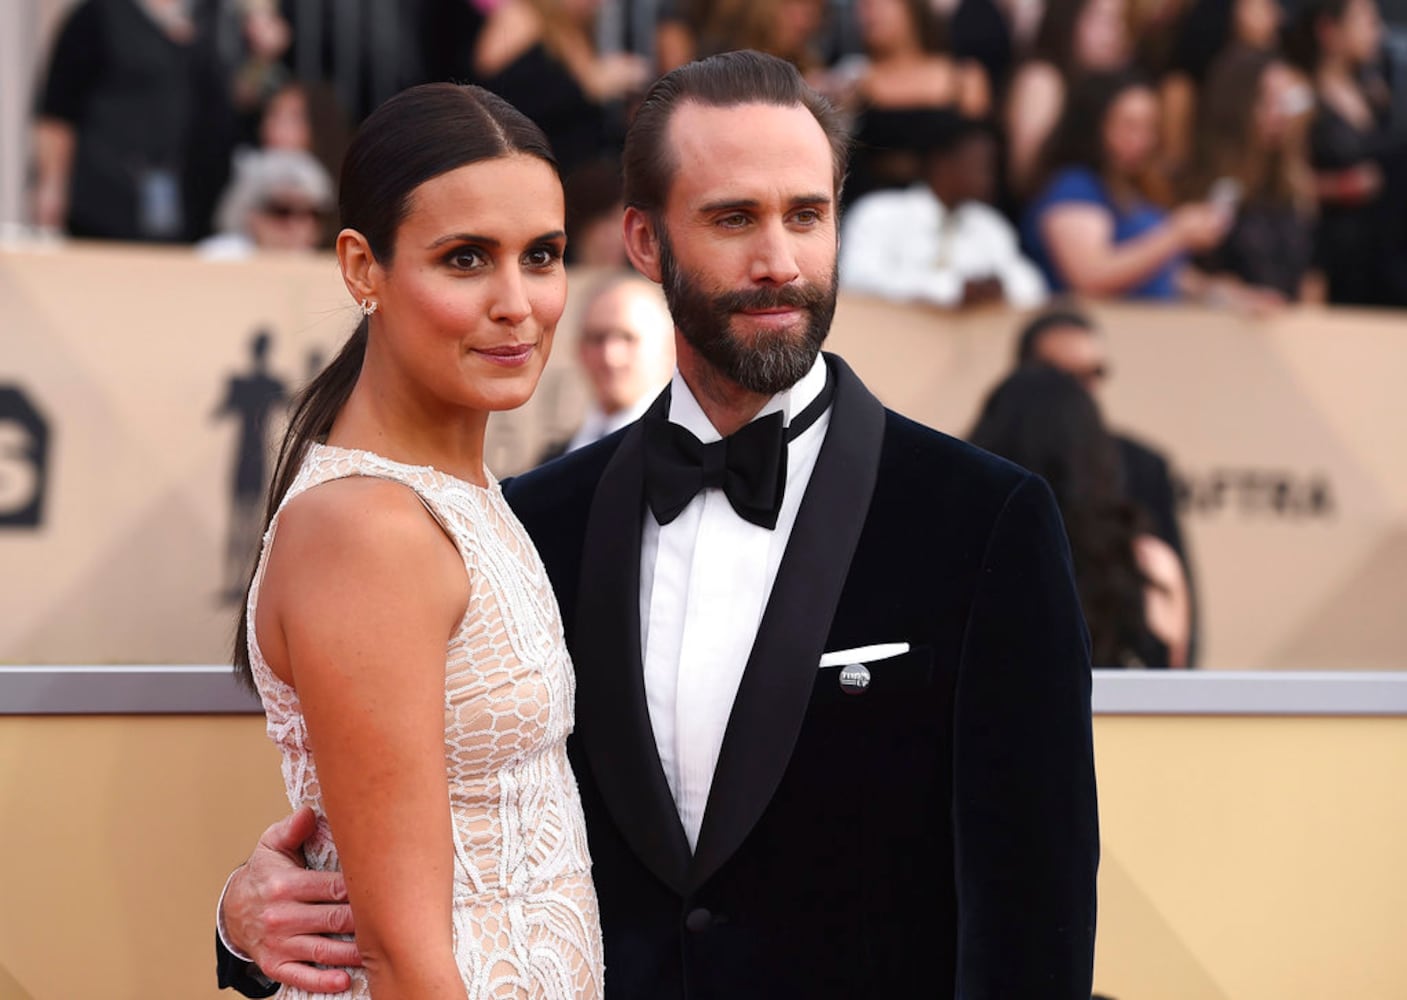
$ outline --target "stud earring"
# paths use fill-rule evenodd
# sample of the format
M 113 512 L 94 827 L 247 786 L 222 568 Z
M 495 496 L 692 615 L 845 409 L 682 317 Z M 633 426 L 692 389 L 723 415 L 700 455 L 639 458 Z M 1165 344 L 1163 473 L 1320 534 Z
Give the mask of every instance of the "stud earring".
M 365 299 L 361 303 L 361 309 L 364 316 L 369 317 L 378 310 L 379 303 L 373 300 Z

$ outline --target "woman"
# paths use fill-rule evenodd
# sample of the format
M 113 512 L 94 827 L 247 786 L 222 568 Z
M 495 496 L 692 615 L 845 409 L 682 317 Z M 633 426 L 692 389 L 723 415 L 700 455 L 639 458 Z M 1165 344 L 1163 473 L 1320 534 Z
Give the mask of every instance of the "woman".
M 1224 54 L 1210 69 L 1198 111 L 1196 153 L 1185 184 L 1185 195 L 1190 199 L 1226 196 L 1235 203 L 1235 219 L 1223 243 L 1196 260 L 1200 270 L 1265 290 L 1282 301 L 1323 301 L 1322 279 L 1311 269 L 1315 210 L 1313 180 L 1304 146 L 1304 115 L 1300 108 L 1308 99 L 1305 86 L 1293 70 L 1269 53 L 1247 49 L 1234 49 Z
M 1087 74 L 1114 72 L 1126 68 L 1132 56 L 1127 0 L 1049 0 L 1035 41 L 1032 57 L 1018 68 L 1013 77 L 1005 105 L 1005 126 L 1008 139 L 1008 180 L 1013 193 L 1023 198 L 1032 194 L 1041 151 L 1063 113 L 1070 88 Z
M 1219 245 L 1231 220 L 1228 208 L 1207 202 L 1185 205 L 1168 214 L 1150 198 L 1158 137 L 1158 97 L 1147 83 L 1130 74 L 1087 76 L 1074 90 L 1045 153 L 1043 190 L 1027 209 L 1022 226 L 1023 241 L 1054 291 L 1074 291 L 1088 296 L 1168 299 L 1208 293 L 1210 285 L 1187 264 L 1187 255 Z
M 525 403 L 538 382 L 565 300 L 562 190 L 545 137 L 528 119 L 488 91 L 434 83 L 402 92 L 371 115 L 351 143 L 342 173 L 337 254 L 345 285 L 366 316 L 337 358 L 312 382 L 295 407 L 271 488 L 264 551 L 250 581 L 237 665 L 260 688 L 292 804 L 313 806 L 318 828 L 305 849 L 310 867 L 343 871 L 364 969 L 351 970 L 353 998 L 599 997 L 602 980 L 601 940 L 580 801 L 563 746 L 572 725 L 574 681 L 555 602 L 538 556 L 482 462 L 487 415 Z
M 226 182 L 237 129 L 228 70 L 219 52 L 214 4 L 193 5 L 176 0 L 86 0 L 73 6 L 57 36 L 37 106 L 34 133 L 35 171 L 32 217 L 40 227 L 61 228 L 74 237 L 189 243 L 209 235 L 214 207 Z
M 1171 174 L 1181 171 L 1194 150 L 1192 135 L 1199 108 L 1198 91 L 1204 86 L 1213 63 L 1224 53 L 1239 50 L 1272 54 L 1278 47 L 1282 13 L 1278 0 L 1196 0 L 1181 20 L 1171 68 L 1160 84 L 1163 109 L 1163 137 L 1162 154 L 1166 170 Z
M 953 59 L 946 25 L 927 0 L 858 0 L 856 11 L 866 55 L 843 62 L 829 78 L 829 88 L 855 115 L 853 131 L 855 149 L 844 194 L 849 202 L 877 189 L 906 187 L 920 179 L 921 138 L 952 128 L 959 117 L 984 118 L 990 110 L 990 90 L 984 70 L 977 64 Z
M 824 62 L 816 47 L 817 36 L 825 22 L 826 8 L 825 0 L 666 0 L 661 4 L 656 33 L 657 69 L 662 74 L 695 59 L 733 50 L 754 49 L 785 59 L 805 74 L 820 70 Z
M 1125 499 L 1116 445 L 1105 428 L 1093 398 L 1071 375 L 1041 366 L 1018 369 L 990 394 L 969 440 L 976 445 L 1008 459 L 1044 478 L 1056 496 L 1069 538 L 1077 586 L 1090 634 L 1095 667 L 1185 667 L 1190 626 L 1190 604 L 1184 571 L 1174 550 L 1144 528 L 1144 514 Z
M 474 68 L 478 81 L 528 115 L 548 135 L 565 177 L 578 167 L 603 156 L 618 156 L 623 139 L 623 120 L 617 103 L 642 92 L 649 76 L 646 61 L 629 53 L 601 54 L 595 44 L 595 24 L 602 0 L 505 0 L 489 16 L 475 43 Z
M 1390 96 L 1374 68 L 1382 40 L 1382 24 L 1374 0 L 1314 0 L 1300 9 L 1286 48 L 1313 82 L 1316 98 L 1309 142 L 1321 214 L 1316 251 L 1327 276 L 1329 300 L 1339 305 L 1407 305 L 1407 181 L 1407 154 L 1401 137 L 1392 137 Z

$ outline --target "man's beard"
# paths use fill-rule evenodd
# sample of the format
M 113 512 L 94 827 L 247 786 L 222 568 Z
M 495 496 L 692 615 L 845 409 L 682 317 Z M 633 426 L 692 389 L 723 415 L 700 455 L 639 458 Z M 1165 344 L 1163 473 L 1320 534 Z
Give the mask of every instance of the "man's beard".
M 722 376 L 749 391 L 770 396 L 790 388 L 809 372 L 830 328 L 836 304 L 837 278 L 834 266 L 826 285 L 788 285 L 711 294 L 678 266 L 663 224 L 656 227 L 660 243 L 661 282 L 673 321 L 687 343 Z M 750 337 L 734 336 L 730 325 L 739 311 L 773 309 L 784 307 L 801 309 L 805 318 L 801 334 L 791 330 L 759 330 Z

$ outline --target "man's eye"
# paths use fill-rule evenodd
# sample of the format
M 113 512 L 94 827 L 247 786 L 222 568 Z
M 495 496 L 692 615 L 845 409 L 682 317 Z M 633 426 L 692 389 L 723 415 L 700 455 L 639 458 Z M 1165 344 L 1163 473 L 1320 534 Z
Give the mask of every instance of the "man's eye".
M 747 216 L 740 214 L 732 214 L 720 218 L 719 225 L 725 228 L 734 229 L 741 228 L 747 224 Z

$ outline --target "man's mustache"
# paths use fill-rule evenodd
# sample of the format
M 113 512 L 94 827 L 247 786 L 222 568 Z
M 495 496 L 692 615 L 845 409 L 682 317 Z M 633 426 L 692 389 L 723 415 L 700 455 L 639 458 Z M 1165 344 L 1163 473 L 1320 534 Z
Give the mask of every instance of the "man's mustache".
M 784 308 L 797 308 L 813 310 L 827 302 L 828 289 L 812 284 L 789 284 L 783 286 L 719 293 L 713 297 L 715 307 L 727 312 L 751 311 Z

